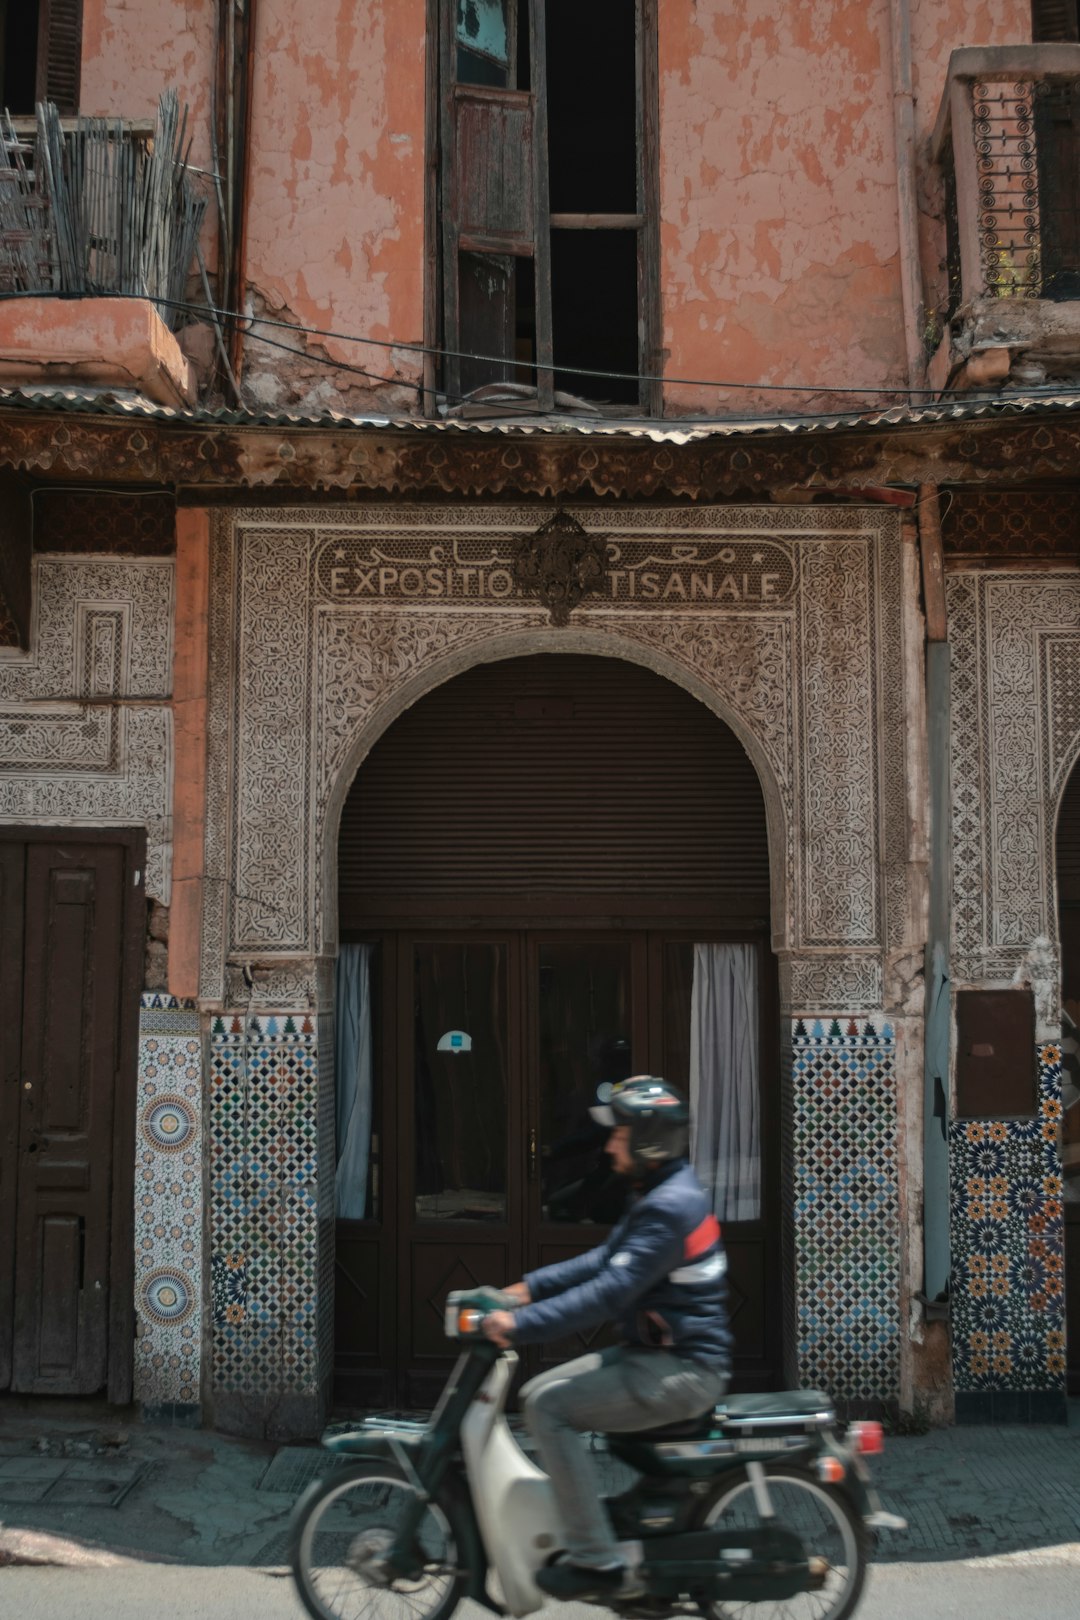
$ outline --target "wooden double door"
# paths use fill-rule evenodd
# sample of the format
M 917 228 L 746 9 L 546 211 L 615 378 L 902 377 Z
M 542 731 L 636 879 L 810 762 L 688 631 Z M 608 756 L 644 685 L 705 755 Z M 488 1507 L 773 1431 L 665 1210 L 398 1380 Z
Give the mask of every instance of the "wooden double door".
M 367 1220 L 338 1222 L 336 1289 L 338 1398 L 345 1405 L 384 1401 L 424 1407 L 436 1397 L 449 1365 L 441 1318 L 447 1291 L 480 1282 L 509 1283 L 534 1268 L 578 1253 L 598 1243 L 622 1210 L 627 1186 L 611 1172 L 603 1147 L 606 1135 L 587 1115 L 599 1083 L 653 1071 L 685 1084 L 689 1073 L 694 945 L 710 938 L 698 930 L 597 931 L 479 930 L 463 934 L 398 931 L 382 935 L 373 950 L 375 1108 Z M 773 959 L 763 938 L 757 938 L 759 1001 L 761 1199 L 755 1217 L 726 1227 L 739 1380 L 743 1388 L 770 1387 L 779 1372 L 779 1274 L 776 1001 Z M 525 1354 L 525 1373 L 583 1351 L 587 1340 L 576 1339 Z
M 131 1399 L 132 1276 L 135 1049 L 145 912 L 142 883 L 145 835 L 138 832 L 90 834 L 1 828 L 0 833 L 0 1390 L 80 1396 L 105 1391 L 114 1402 Z

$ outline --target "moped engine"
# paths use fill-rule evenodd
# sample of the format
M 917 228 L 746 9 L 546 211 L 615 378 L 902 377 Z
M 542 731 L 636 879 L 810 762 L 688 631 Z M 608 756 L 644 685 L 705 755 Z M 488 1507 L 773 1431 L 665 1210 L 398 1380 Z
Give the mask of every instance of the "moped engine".
M 640 1569 L 649 1593 L 674 1598 L 687 1593 L 703 1600 L 736 1601 L 785 1600 L 810 1589 L 815 1582 L 802 1541 L 792 1532 L 779 1525 L 733 1530 L 703 1530 L 676 1535 L 651 1537 L 644 1543 L 645 1559 Z

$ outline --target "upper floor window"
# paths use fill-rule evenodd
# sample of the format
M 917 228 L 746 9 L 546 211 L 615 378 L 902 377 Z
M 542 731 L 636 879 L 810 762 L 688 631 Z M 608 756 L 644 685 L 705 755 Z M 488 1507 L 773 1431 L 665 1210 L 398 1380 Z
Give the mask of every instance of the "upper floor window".
M 3 107 L 14 116 L 32 115 L 38 101 L 53 101 L 63 116 L 78 112 L 83 0 L 0 0 L 0 67 Z
M 1080 40 L 1080 29 L 1078 25 L 1078 0 L 1032 0 L 1032 41 L 1037 42 L 1075 42 Z
M 582 396 L 614 411 L 657 410 L 655 388 L 642 379 L 658 370 L 655 0 L 441 0 L 438 60 L 438 296 L 433 301 L 439 346 L 448 351 L 440 380 L 451 403 L 485 383 L 512 382 L 536 388 L 539 408 L 550 409 L 557 389 Z

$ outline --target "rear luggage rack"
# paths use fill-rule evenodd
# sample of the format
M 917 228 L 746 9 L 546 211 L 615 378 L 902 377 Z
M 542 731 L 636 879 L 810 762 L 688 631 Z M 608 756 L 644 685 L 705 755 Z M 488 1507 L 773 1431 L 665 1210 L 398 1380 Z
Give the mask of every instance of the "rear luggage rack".
M 809 1434 L 836 1424 L 836 1415 L 827 1397 L 820 1392 L 810 1390 L 758 1395 L 734 1396 L 716 1406 L 714 1413 L 714 1427 L 724 1434 L 745 1438 L 756 1435 Z

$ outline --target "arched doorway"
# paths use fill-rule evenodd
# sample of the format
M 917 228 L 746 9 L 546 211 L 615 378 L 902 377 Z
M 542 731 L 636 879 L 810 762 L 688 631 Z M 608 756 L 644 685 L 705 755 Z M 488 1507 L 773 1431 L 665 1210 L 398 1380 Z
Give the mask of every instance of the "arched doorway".
M 1080 761 L 1074 767 L 1064 792 L 1059 813 L 1056 844 L 1057 882 L 1064 1036 L 1062 1157 L 1065 1227 L 1067 1381 L 1069 1394 L 1080 1395 L 1080 1095 L 1080 1067 L 1075 1042 L 1080 1020 Z
M 347 1209 L 337 1224 L 336 1363 L 339 1400 L 426 1405 L 446 1377 L 440 1310 L 447 1289 L 474 1280 L 501 1281 L 592 1245 L 617 1212 L 619 1197 L 584 1112 L 599 1081 L 649 1069 L 697 1086 L 706 1111 L 744 1122 L 740 1140 L 716 1173 L 729 1250 L 740 1378 L 745 1388 L 775 1383 L 779 1367 L 779 1105 L 775 960 L 769 948 L 770 884 L 765 806 L 756 772 L 734 732 L 684 690 L 651 671 L 618 659 L 555 653 L 479 665 L 420 698 L 373 746 L 344 802 L 339 835 L 339 1011 L 354 1027 L 339 1038 L 339 1146 L 353 1128 Z M 718 1047 L 729 1041 L 753 1056 L 728 1066 L 742 1087 L 719 1099 Z M 358 1110 L 341 1077 L 345 1070 L 367 1090 Z M 582 1347 L 567 1343 L 543 1352 L 558 1361 Z

